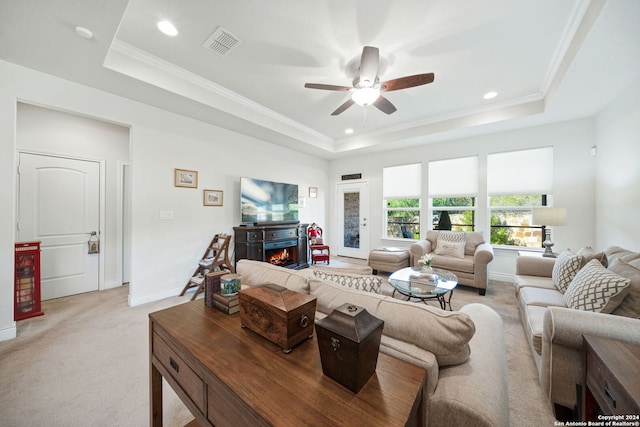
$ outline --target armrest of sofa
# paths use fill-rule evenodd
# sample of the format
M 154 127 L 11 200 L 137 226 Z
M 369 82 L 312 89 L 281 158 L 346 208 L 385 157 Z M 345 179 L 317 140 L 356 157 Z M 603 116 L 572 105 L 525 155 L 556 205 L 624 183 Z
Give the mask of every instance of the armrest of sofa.
M 548 340 L 550 344 L 557 344 L 582 349 L 582 335 L 589 335 L 624 341 L 640 345 L 640 320 L 626 317 L 560 307 L 549 307 L 544 315 L 543 326 L 543 340 Z
M 545 257 L 518 256 L 516 260 L 516 275 L 536 276 L 547 277 L 552 277 L 552 271 L 556 260 L 555 258 Z
M 431 241 L 424 239 L 426 240 L 420 240 L 412 244 L 409 249 L 410 259 L 410 266 L 418 266 L 418 260 L 424 255 L 428 253 L 432 252 L 433 248 L 431 246 Z
M 494 253 L 493 248 L 489 243 L 482 243 L 476 247 L 474 254 L 474 263 L 477 271 L 478 266 L 482 266 L 482 268 L 486 270 L 486 266 L 492 261 L 494 257 Z
M 436 389 L 427 406 L 428 425 L 438 426 L 447 425 L 468 425 L 486 427 L 509 426 L 509 397 L 507 379 L 506 349 L 503 330 L 503 321 L 496 311 L 484 304 L 472 303 L 464 306 L 459 310 L 471 318 L 476 327 L 476 332 L 470 342 L 471 355 L 466 363 L 453 366 L 441 367 Z
M 619 316 L 560 307 L 550 307 L 544 312 L 540 378 L 540 383 L 552 402 L 572 409 L 577 402 L 576 384 L 583 385 L 583 348 L 582 335 L 591 335 L 624 341 L 640 345 L 640 320 Z
M 482 243 L 477 246 L 474 255 L 474 286 L 480 290 L 480 295 L 484 295 L 488 284 L 488 264 L 494 259 L 494 254 L 492 246 L 488 243 Z

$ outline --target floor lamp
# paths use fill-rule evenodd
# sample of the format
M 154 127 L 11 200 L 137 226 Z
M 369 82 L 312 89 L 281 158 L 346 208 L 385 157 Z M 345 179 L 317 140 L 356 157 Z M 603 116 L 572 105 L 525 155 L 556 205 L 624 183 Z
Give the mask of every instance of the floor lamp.
M 567 222 L 567 212 L 566 208 L 544 207 L 537 207 L 532 209 L 532 223 L 535 225 L 541 225 L 545 227 L 545 238 L 543 245 L 545 248 L 544 257 L 556 257 L 551 248 L 554 244 L 551 240 L 551 230 L 550 226 L 565 226 Z

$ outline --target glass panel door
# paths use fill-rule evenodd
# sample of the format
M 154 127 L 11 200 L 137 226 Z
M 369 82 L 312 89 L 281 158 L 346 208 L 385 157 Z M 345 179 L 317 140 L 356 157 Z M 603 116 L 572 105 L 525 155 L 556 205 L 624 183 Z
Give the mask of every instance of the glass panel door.
M 351 183 L 338 184 L 337 198 L 338 214 L 338 255 L 363 259 L 367 259 L 368 255 L 368 227 L 367 223 L 368 213 L 368 186 L 366 182 L 355 182 Z

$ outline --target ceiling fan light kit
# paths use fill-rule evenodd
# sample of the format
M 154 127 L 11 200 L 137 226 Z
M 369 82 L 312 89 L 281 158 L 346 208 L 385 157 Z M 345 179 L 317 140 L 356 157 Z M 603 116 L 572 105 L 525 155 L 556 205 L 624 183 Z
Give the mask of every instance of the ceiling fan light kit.
M 362 88 L 355 88 L 352 93 L 351 97 L 353 101 L 357 104 L 361 106 L 367 106 L 372 104 L 379 98 L 380 94 L 380 89 L 373 87 L 364 87 Z
M 385 92 L 409 88 L 434 82 L 434 73 L 420 74 L 393 79 L 380 84 L 378 75 L 379 65 L 379 51 L 377 47 L 365 46 L 362 52 L 359 69 L 359 73 L 353 81 L 352 87 L 314 83 L 306 83 L 304 87 L 315 89 L 335 91 L 352 91 L 351 97 L 334 111 L 331 115 L 338 115 L 353 105 L 354 103 L 363 106 L 373 105 L 386 114 L 391 114 L 396 111 L 396 107 L 387 99 L 381 95 L 381 92 Z

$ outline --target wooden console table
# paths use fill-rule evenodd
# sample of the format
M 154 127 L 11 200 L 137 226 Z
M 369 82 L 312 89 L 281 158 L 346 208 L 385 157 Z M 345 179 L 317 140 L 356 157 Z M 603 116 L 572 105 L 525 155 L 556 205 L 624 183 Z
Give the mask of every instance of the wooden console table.
M 239 314 L 229 315 L 205 306 L 200 299 L 150 314 L 150 425 L 162 426 L 162 377 L 168 382 L 191 412 L 200 426 L 288 426 L 365 425 L 369 426 L 424 425 L 423 391 L 426 380 L 426 370 L 382 353 L 379 354 L 376 372 L 359 393 L 355 394 L 323 375 L 316 336 L 295 347 L 291 353 L 285 355 L 278 346 L 247 329 L 241 328 Z
M 640 347 L 629 343 L 592 336 L 584 336 L 583 340 L 585 363 L 585 391 L 582 404 L 582 421 L 600 421 L 598 414 L 623 416 L 619 421 L 625 421 L 634 423 L 640 421 L 640 381 L 638 381 L 638 371 L 640 371 Z

